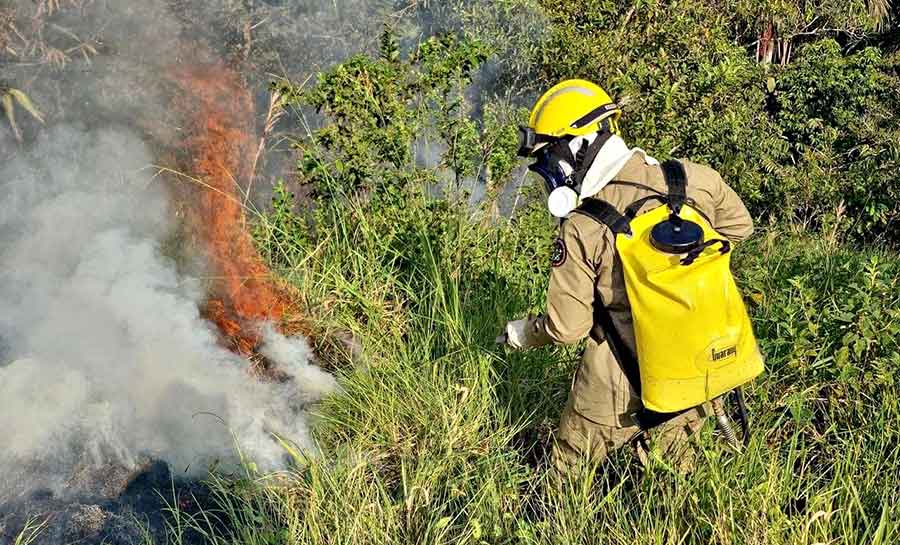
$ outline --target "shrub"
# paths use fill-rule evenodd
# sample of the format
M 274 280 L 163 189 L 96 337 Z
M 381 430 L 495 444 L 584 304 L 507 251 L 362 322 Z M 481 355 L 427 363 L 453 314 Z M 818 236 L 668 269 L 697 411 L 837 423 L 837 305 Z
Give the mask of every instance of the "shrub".
M 792 62 L 783 67 L 759 65 L 747 43 L 768 19 L 774 18 L 789 26 L 808 20 L 835 22 L 843 36 L 863 28 L 868 14 L 862 1 L 841 12 L 846 3 L 799 7 L 789 3 L 730 3 L 726 10 L 720 3 L 703 0 L 675 2 L 631 2 L 599 0 L 581 3 L 543 1 L 552 25 L 540 64 L 545 86 L 568 76 L 594 79 L 607 86 L 625 106 L 624 130 L 628 139 L 662 159 L 675 155 L 709 163 L 734 185 L 755 214 L 799 223 L 810 228 L 842 231 L 869 240 L 896 233 L 900 211 L 898 196 L 898 98 L 900 87 L 896 62 L 874 47 L 850 55 L 825 33 L 804 38 L 813 40 L 794 53 Z
M 784 161 L 779 170 L 778 186 L 773 188 L 771 202 L 782 203 L 798 217 L 806 222 L 833 227 L 834 222 L 840 221 L 837 210 L 845 211 L 848 220 L 843 228 L 862 238 L 873 239 L 886 232 L 896 234 L 900 212 L 900 124 L 897 117 L 900 106 L 900 79 L 890 73 L 897 67 L 873 47 L 851 55 L 845 55 L 834 40 L 825 40 L 804 46 L 799 52 L 795 63 L 781 71 L 777 78 L 772 117 L 782 136 L 789 144 L 789 161 Z
M 312 134 L 311 139 L 295 142 L 301 154 L 300 165 L 301 181 L 311 186 L 316 197 L 356 196 L 393 190 L 404 191 L 414 182 L 413 190 L 421 190 L 434 180 L 414 160 L 415 143 L 423 136 L 443 137 L 447 147 L 442 159 L 456 176 L 471 175 L 478 155 L 478 138 L 476 126 L 470 119 L 464 91 L 478 65 L 486 58 L 486 46 L 475 40 L 458 39 L 453 35 L 425 40 L 407 59 L 402 56 L 395 35 L 385 30 L 379 58 L 357 55 L 319 75 L 316 85 L 308 90 L 301 90 L 286 81 L 275 85 L 287 103 L 297 106 L 312 106 L 326 117 L 327 122 Z
M 750 295 L 755 328 L 768 361 L 769 389 L 759 389 L 770 407 L 789 398 L 794 404 L 793 415 L 806 424 L 814 417 L 840 430 L 850 431 L 867 425 L 874 409 L 864 399 L 878 399 L 897 386 L 900 357 L 900 262 L 895 255 L 875 250 L 863 251 L 827 247 L 812 239 L 771 236 L 744 249 L 735 265 L 745 291 Z

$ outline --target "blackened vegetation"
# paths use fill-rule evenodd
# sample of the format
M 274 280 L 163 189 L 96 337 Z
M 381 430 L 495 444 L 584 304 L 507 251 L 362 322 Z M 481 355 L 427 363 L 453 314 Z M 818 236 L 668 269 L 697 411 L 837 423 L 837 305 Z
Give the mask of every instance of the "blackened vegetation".
M 77 475 L 72 478 L 89 487 L 72 496 L 57 497 L 51 490 L 36 490 L 24 497 L 12 499 L 0 505 L 0 542 L 12 544 L 29 521 L 46 525 L 37 536 L 34 545 L 56 545 L 62 543 L 101 543 L 113 545 L 132 545 L 138 543 L 165 543 L 167 527 L 178 524 L 169 514 L 171 508 L 177 508 L 181 517 L 188 517 L 211 505 L 209 490 L 200 482 L 179 480 L 165 462 L 146 462 L 138 471 L 128 471 L 121 467 L 111 466 L 86 474 Z M 203 542 L 196 532 L 185 529 L 183 534 L 185 544 L 198 544 Z

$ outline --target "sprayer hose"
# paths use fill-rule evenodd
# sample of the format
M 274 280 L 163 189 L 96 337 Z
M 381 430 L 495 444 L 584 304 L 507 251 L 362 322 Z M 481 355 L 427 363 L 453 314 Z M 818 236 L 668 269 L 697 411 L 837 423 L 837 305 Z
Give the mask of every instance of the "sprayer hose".
M 717 426 L 728 444 L 738 452 L 742 451 L 742 446 L 736 435 L 729 418 L 725 411 L 722 397 L 718 397 L 712 401 L 713 410 L 716 417 Z

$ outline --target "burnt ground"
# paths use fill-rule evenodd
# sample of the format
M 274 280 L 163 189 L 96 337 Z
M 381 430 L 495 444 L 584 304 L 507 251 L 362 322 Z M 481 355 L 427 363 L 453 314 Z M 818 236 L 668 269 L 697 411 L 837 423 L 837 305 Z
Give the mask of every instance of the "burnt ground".
M 35 545 L 57 545 L 62 543 L 126 545 L 166 543 L 166 529 L 177 524 L 169 515 L 171 507 L 177 506 L 181 517 L 195 514 L 201 506 L 208 507 L 211 502 L 208 489 L 200 482 L 174 479 L 167 464 L 156 461 L 146 463 L 140 470 L 130 472 L 122 468 L 107 467 L 78 477 L 79 480 L 90 481 L 89 490 L 70 497 L 67 492 L 56 494 L 48 489 L 38 489 L 21 498 L 0 504 L 0 544 L 13 544 L 28 522 L 46 524 L 31 543 Z M 203 542 L 195 532 L 187 531 L 182 534 L 186 545 L 199 544 Z M 82 489 L 82 483 L 73 483 L 73 488 Z

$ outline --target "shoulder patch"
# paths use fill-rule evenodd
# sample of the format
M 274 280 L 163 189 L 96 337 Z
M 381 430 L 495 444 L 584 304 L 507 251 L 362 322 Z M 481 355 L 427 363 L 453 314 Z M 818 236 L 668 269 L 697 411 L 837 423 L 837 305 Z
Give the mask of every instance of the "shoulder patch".
M 563 238 L 557 238 L 555 241 L 551 250 L 551 265 L 554 267 L 558 267 L 564 264 L 567 258 L 567 248 Z

